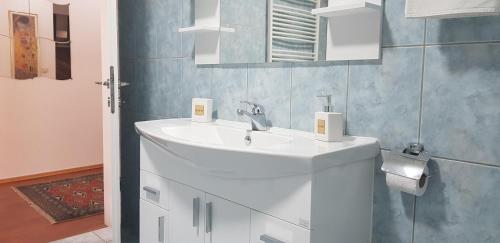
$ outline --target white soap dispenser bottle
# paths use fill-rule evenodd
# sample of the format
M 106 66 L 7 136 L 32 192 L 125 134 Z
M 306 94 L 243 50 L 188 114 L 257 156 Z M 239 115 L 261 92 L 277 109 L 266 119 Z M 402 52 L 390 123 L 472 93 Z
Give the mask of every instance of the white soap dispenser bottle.
M 316 112 L 315 115 L 314 133 L 317 140 L 329 142 L 337 141 L 341 141 L 343 137 L 344 133 L 344 121 L 343 114 L 334 112 L 333 106 L 331 104 L 331 95 L 319 95 L 318 98 L 324 98 L 323 111 L 321 112 Z

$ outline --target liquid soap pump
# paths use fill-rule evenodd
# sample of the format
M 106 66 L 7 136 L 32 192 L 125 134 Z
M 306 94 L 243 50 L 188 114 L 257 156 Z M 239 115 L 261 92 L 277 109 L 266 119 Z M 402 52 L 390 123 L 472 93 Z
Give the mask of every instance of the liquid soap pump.
M 334 108 L 331 102 L 331 95 L 320 95 L 316 97 L 319 98 L 324 99 L 323 107 L 323 111 L 315 113 L 315 118 L 314 131 L 316 139 L 322 141 L 330 142 L 337 141 L 341 141 L 343 137 L 344 133 L 344 121 L 343 114 L 334 112 Z

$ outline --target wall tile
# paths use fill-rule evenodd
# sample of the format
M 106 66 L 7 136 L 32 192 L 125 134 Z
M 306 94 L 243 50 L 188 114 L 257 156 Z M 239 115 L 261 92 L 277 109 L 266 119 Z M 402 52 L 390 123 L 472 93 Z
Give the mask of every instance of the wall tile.
M 496 41 L 500 40 L 500 16 L 492 16 L 488 17 L 461 18 L 457 19 L 444 19 L 440 20 L 436 19 L 431 19 L 427 20 L 427 43 L 433 44 L 438 43 L 460 43 L 492 41 Z
M 171 117 L 171 118 L 178 117 L 180 114 L 179 107 L 181 107 L 180 99 L 178 97 L 181 88 L 182 74 L 182 59 L 162 59 L 159 61 L 158 78 L 159 79 L 158 83 L 153 85 L 153 87 L 155 90 L 151 99 L 155 101 L 155 105 L 151 105 L 154 112 L 148 114 L 157 115 Z
M 245 0 L 221 0 L 220 4 L 221 8 L 220 12 L 221 16 L 220 20 L 222 25 L 225 26 L 237 25 L 242 26 L 251 26 L 256 27 L 257 25 L 266 24 L 267 22 L 267 0 L 255 0 L 251 1 Z
M 212 92 L 212 97 L 214 100 L 214 110 L 217 118 L 236 121 L 240 119 L 236 113 L 236 109 L 241 107 L 240 101 L 247 100 L 247 67 L 246 63 L 241 65 L 218 65 L 213 69 Z
M 133 0 L 122 0 L 118 2 L 119 26 L 119 50 L 120 58 L 131 58 L 135 57 L 135 30 L 136 24 L 134 24 L 135 20 L 135 14 L 134 12 L 135 4 Z
M 123 183 L 121 193 L 121 212 L 123 216 L 121 224 L 122 232 L 122 242 L 138 242 L 139 228 L 139 192 L 140 176 L 139 167 L 140 169 L 139 135 L 136 133 L 134 123 L 138 121 L 150 120 L 162 118 L 161 117 L 136 113 L 125 110 L 121 114 L 120 126 L 121 132 L 121 176 Z
M 155 19 L 155 4 L 156 0 L 145 0 L 143 1 L 134 1 L 134 6 L 135 10 L 133 16 L 133 27 L 135 39 L 135 56 L 141 58 L 155 58 L 157 55 L 157 32 L 155 27 L 158 20 Z
M 182 2 L 186 0 L 155 0 L 155 10 L 153 14 L 155 15 L 155 28 L 157 32 L 157 56 L 161 58 L 166 57 L 180 57 L 181 55 L 182 42 L 181 33 L 178 32 L 178 28 L 182 27 L 182 11 L 179 10 L 182 9 Z
M 500 101 L 500 44 L 471 44 L 465 45 L 428 47 L 426 53 L 423 101 L 421 138 L 427 149 L 437 156 L 500 165 L 500 152 L 497 145 L 500 141 L 500 111 L 499 107 Z
M 385 7 L 383 22 L 383 46 L 390 46 L 413 45 L 423 44 L 424 40 L 425 20 L 421 19 L 409 19 L 405 17 L 405 6 L 406 0 L 388 0 L 384 2 Z
M 318 99 L 316 95 L 323 94 L 328 94 L 332 95 L 332 104 L 335 112 L 340 112 L 345 114 L 346 101 L 347 97 L 347 79 L 348 71 L 347 62 L 336 62 L 338 63 L 324 62 L 326 63 L 294 64 L 292 68 L 292 90 L 291 111 L 291 128 L 312 132 L 314 127 L 314 114 L 318 111 L 322 111 L 324 103 L 324 99 Z
M 122 58 L 119 64 L 120 68 L 119 69 L 119 78 L 121 82 L 127 83 L 131 84 L 129 86 L 125 86 L 120 89 L 120 94 L 122 103 L 120 109 L 126 111 L 135 111 L 138 100 L 137 94 L 139 89 L 137 89 L 138 83 L 136 80 L 137 77 L 135 73 L 136 66 L 135 63 L 136 63 L 134 59 Z
M 350 71 L 347 123 L 347 131 L 349 135 L 372 136 L 380 139 L 382 148 L 395 148 L 401 145 L 417 140 L 419 115 L 422 70 L 421 65 L 423 52 L 421 47 L 413 47 L 409 48 L 383 48 L 383 61 L 367 61 L 351 62 Z
M 181 80 L 182 64 L 180 59 L 150 59 L 152 60 L 139 61 L 136 68 L 138 71 L 138 82 L 136 98 L 138 99 L 138 106 L 135 111 L 144 114 L 172 117 L 178 116 L 180 103 L 178 98 L 176 97 L 179 93 Z
M 196 65 L 193 59 L 189 58 L 182 59 L 183 67 L 182 74 L 183 72 L 182 81 L 180 87 L 180 95 L 176 97 L 180 101 L 178 113 L 179 117 L 191 117 L 191 110 L 192 98 L 211 98 L 211 85 L 213 70 L 211 65 Z
M 373 221 L 373 232 L 372 243 L 411 243 L 412 241 L 414 211 L 415 197 L 409 194 L 404 193 L 391 189 L 386 185 L 385 174 L 380 169 L 383 162 L 381 156 L 379 156 L 376 161 L 375 171 L 374 188 Z M 384 151 L 383 151 L 383 153 L 389 153 Z
M 137 102 L 135 107 L 135 111 L 142 114 L 149 114 L 149 112 L 152 112 L 152 107 L 156 101 L 151 99 L 151 95 L 155 88 L 151 82 L 158 82 L 158 71 L 159 59 L 147 59 L 136 61 L 135 73 L 137 85 L 136 86 L 136 94 L 134 94 L 137 99 Z
M 268 125 L 277 127 L 288 128 L 290 127 L 291 74 L 291 64 L 276 63 L 272 64 L 264 64 L 250 65 L 248 72 L 248 100 L 254 102 L 261 104 L 265 107 L 265 110 L 268 121 Z
M 446 160 L 437 160 L 430 164 L 430 178 L 428 190 L 422 197 L 418 197 L 416 202 L 415 243 L 438 242 L 444 242 L 467 243 L 471 242 L 494 243 L 500 242 L 500 212 L 497 207 L 500 200 L 500 192 L 498 188 L 500 184 L 500 168 L 469 164 Z
M 182 7 L 181 11 L 182 15 L 182 27 L 187 27 L 194 26 L 195 22 L 194 3 L 195 0 L 182 0 Z M 193 33 L 182 33 L 182 57 L 193 57 L 194 59 L 194 48 L 195 34 Z
M 220 57 L 221 63 L 264 63 L 266 60 L 267 45 L 266 47 L 266 29 L 264 24 L 261 28 L 257 28 L 245 26 L 232 26 L 236 29 L 236 33 L 221 33 L 220 41 L 220 45 L 224 47 L 221 51 Z

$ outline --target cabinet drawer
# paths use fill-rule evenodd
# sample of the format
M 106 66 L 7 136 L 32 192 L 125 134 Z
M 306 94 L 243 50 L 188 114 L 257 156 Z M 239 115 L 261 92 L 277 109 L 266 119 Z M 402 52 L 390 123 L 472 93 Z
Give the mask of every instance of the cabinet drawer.
M 143 170 L 140 170 L 140 198 L 163 208 L 167 210 L 169 209 L 168 201 L 169 193 L 169 181 L 166 179 L 159 176 Z
M 252 210 L 251 215 L 251 243 L 310 243 L 310 231 L 306 229 L 258 212 Z

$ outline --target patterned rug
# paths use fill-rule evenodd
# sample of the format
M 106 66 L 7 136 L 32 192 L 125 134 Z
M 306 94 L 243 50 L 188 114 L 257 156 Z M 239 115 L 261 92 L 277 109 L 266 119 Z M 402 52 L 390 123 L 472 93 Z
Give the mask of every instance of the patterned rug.
M 27 201 L 40 213 L 52 223 L 58 223 L 103 213 L 104 209 L 103 180 L 103 174 L 96 174 L 86 176 L 51 182 L 31 185 L 21 186 L 12 189 Z

